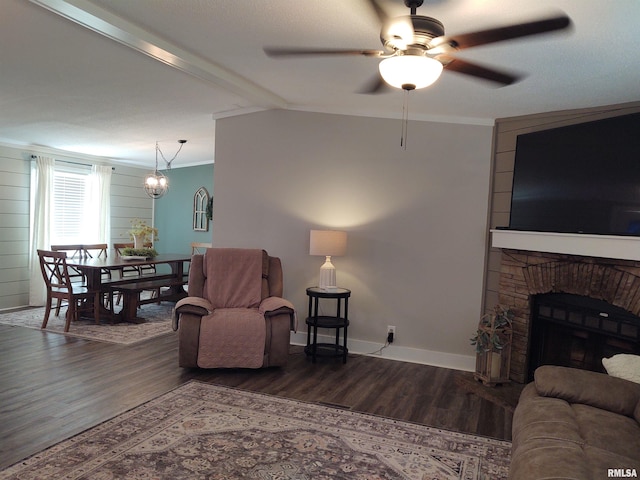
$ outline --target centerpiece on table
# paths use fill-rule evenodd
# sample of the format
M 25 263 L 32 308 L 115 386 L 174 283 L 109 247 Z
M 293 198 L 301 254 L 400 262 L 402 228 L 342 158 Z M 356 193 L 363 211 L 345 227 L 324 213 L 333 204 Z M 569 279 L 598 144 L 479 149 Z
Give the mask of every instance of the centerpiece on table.
M 130 237 L 134 243 L 134 247 L 128 247 L 122 250 L 122 257 L 137 257 L 152 258 L 157 256 L 157 252 L 154 248 L 149 246 L 152 240 L 158 241 L 158 229 L 147 224 L 146 221 L 135 218 L 130 221 L 132 227 L 128 232 Z

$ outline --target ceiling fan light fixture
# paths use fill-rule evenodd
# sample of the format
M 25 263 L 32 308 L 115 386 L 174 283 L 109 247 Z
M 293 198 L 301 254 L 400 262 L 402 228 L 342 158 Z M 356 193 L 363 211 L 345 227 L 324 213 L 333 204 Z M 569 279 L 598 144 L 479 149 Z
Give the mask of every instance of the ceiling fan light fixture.
M 427 56 L 415 55 L 399 55 L 383 59 L 379 64 L 379 71 L 384 81 L 395 88 L 404 89 L 420 89 L 431 85 L 439 78 L 443 70 L 443 66 L 439 61 Z

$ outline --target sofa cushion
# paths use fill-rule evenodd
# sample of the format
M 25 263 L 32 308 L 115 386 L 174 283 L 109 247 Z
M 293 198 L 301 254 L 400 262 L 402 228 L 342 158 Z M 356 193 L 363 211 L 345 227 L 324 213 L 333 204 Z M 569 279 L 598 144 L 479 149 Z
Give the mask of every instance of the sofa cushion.
M 531 383 L 524 388 L 519 402 L 527 407 L 516 409 L 513 420 L 512 441 L 514 449 L 518 448 L 520 443 L 526 440 L 536 439 L 561 440 L 572 442 L 579 445 L 583 443 L 578 423 L 574 411 L 566 401 L 560 399 L 543 397 L 538 396 L 535 389 L 535 385 Z
M 589 469 L 592 473 L 591 477 L 595 480 L 611 478 L 613 476 L 609 474 L 609 470 L 616 469 L 630 470 L 635 471 L 636 475 L 640 475 L 640 463 L 637 459 L 624 456 L 611 451 L 601 449 L 589 445 L 585 445 L 584 450 L 587 463 L 588 461 Z
M 634 413 L 640 397 L 640 385 L 600 373 L 566 367 L 550 366 L 540 366 L 534 373 L 536 389 L 541 396 L 560 398 L 570 403 L 578 403 L 593 406 L 631 417 Z
M 535 371 L 535 382 L 524 387 L 513 418 L 513 446 L 509 480 L 571 479 L 592 480 L 610 477 L 611 469 L 640 472 L 640 385 L 604 374 L 556 366 L 543 366 Z
M 543 479 L 564 480 L 592 480 L 590 469 L 583 450 L 580 446 L 573 443 L 559 440 L 537 439 L 529 439 L 513 451 L 509 473 L 509 480 L 539 480 Z
M 640 462 L 640 426 L 634 418 L 613 413 L 609 411 L 586 405 L 574 404 L 572 408 L 579 426 L 581 435 L 588 446 L 614 453 L 621 456 L 635 459 Z

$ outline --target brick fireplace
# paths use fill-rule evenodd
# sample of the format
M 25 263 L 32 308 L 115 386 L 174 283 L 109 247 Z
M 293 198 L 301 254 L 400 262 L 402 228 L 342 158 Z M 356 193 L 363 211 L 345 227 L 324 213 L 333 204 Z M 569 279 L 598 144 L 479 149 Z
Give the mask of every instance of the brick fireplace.
M 532 312 L 532 302 L 535 295 L 549 293 L 565 293 L 594 298 L 623 309 L 633 315 L 640 316 L 640 261 L 603 258 L 502 248 L 499 294 L 500 304 L 514 308 L 516 314 L 513 325 L 513 339 L 511 359 L 511 380 L 525 384 L 527 378 Z

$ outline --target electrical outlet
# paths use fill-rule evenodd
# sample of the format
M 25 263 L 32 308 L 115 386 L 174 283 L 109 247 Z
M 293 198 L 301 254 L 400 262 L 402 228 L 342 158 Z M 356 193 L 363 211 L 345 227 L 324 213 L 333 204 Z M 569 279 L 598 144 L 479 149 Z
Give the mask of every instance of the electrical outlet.
M 394 340 L 396 327 L 394 326 L 389 325 L 387 328 L 387 342 L 389 343 L 393 343 Z

